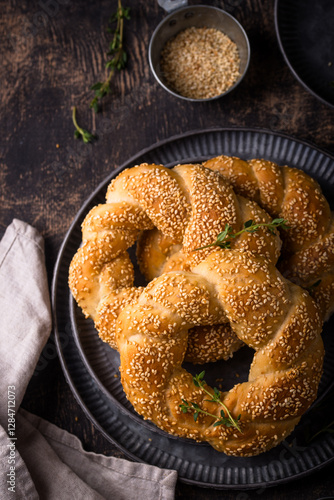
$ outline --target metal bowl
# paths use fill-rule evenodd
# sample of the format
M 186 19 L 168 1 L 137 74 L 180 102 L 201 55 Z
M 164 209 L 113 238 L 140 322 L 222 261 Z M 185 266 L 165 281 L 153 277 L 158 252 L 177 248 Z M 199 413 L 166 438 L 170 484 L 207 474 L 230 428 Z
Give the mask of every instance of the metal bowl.
M 198 5 L 181 8 L 169 14 L 156 28 L 151 38 L 149 46 L 149 63 L 151 71 L 159 84 L 168 92 L 176 97 L 190 101 L 198 102 L 215 100 L 227 94 L 237 87 L 244 77 L 248 69 L 250 57 L 250 47 L 248 38 L 243 28 L 238 21 L 229 14 L 222 10 L 212 6 Z M 233 85 L 223 93 L 213 97 L 199 99 L 182 96 L 170 88 L 166 82 L 160 64 L 161 52 L 167 41 L 181 31 L 191 27 L 199 28 L 204 27 L 218 29 L 228 36 L 237 46 L 239 51 L 240 61 L 239 77 Z

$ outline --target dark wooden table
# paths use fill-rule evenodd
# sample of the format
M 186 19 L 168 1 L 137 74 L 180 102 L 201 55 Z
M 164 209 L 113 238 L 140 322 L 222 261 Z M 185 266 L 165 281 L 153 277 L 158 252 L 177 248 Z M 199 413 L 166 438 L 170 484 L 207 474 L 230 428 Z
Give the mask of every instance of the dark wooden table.
M 0 0 L 1 18 L 0 112 L 1 128 L 0 141 L 1 161 L 0 182 L 1 186 L 0 237 L 14 217 L 24 220 L 37 228 L 45 237 L 47 266 L 50 282 L 58 250 L 71 221 L 86 198 L 110 172 L 139 151 L 163 139 L 189 131 L 218 127 L 258 127 L 281 132 L 308 141 L 334 154 L 334 110 L 310 95 L 293 77 L 280 54 L 274 27 L 274 2 L 262 0 L 232 0 L 207 2 L 231 13 L 243 24 L 249 37 L 252 51 L 251 62 L 247 76 L 237 89 L 222 99 L 208 103 L 191 103 L 175 99 L 161 88 L 150 73 L 147 55 L 150 34 L 165 14 L 155 1 L 151 2 L 128 0 L 126 4 L 131 8 L 131 20 L 126 23 L 126 42 L 129 58 L 126 70 L 114 76 L 112 93 L 105 99 L 100 113 L 96 115 L 88 108 L 91 97 L 90 85 L 105 77 L 106 51 L 110 37 L 106 30 L 107 22 L 117 5 L 117 0 L 74 1 L 68 0 L 17 1 Z M 51 341 L 42 357 L 43 367 L 30 383 L 23 405 L 27 409 L 76 434 L 82 441 L 85 449 L 120 457 L 122 453 L 95 430 L 74 398 L 66 382 Z M 181 483 L 177 485 L 176 497 L 202 500 L 222 498 L 238 500 L 260 498 L 282 500 L 298 498 L 302 495 L 305 500 L 328 496 L 334 492 L 334 463 L 308 477 L 276 488 L 244 492 L 207 490 Z M 71 119 L 71 108 L 75 105 L 78 109 L 79 124 L 98 134 L 99 140 L 87 146 L 73 138 L 74 128 Z

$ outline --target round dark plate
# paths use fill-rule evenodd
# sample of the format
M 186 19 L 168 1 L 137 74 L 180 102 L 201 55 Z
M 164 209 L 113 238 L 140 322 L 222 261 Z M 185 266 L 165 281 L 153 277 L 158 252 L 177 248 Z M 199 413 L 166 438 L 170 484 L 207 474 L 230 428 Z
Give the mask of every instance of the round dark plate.
M 310 145 L 286 136 L 265 131 L 245 129 L 213 129 L 205 131 L 193 132 L 161 142 L 139 153 L 109 175 L 86 201 L 76 216 L 62 244 L 55 268 L 52 289 L 52 295 L 56 341 L 59 355 L 67 380 L 77 400 L 96 427 L 131 459 L 178 471 L 179 480 L 201 486 L 223 489 L 257 488 L 286 482 L 300 477 L 324 466 L 334 459 L 334 438 L 329 434 L 321 434 L 311 442 L 306 438 L 316 431 L 319 418 L 316 408 L 310 408 L 292 435 L 278 447 L 256 457 L 244 458 L 230 457 L 216 451 L 207 444 L 170 436 L 136 414 L 124 395 L 119 376 L 119 354 L 100 340 L 92 322 L 84 318 L 71 296 L 67 282 L 70 262 L 81 242 L 81 222 L 89 210 L 98 203 L 103 203 L 107 187 L 111 179 L 124 169 L 142 162 L 160 163 L 170 167 L 180 162 L 200 161 L 220 154 L 235 155 L 244 159 L 263 158 L 303 169 L 320 182 L 328 199 L 334 199 L 334 158 Z M 216 378 L 223 378 L 224 389 L 246 379 L 252 354 L 245 346 L 230 361 L 205 365 L 207 382 L 217 385 Z M 320 384 L 318 401 L 323 400 L 334 382 L 334 354 L 333 319 L 325 325 L 323 335 L 326 351 L 323 376 Z M 187 365 L 187 369 L 195 373 L 204 368 Z M 142 277 L 137 273 L 138 282 Z
M 275 19 L 276 31 L 281 51 L 291 71 L 307 90 L 326 104 L 334 107 L 334 2 L 330 0 L 275 0 Z

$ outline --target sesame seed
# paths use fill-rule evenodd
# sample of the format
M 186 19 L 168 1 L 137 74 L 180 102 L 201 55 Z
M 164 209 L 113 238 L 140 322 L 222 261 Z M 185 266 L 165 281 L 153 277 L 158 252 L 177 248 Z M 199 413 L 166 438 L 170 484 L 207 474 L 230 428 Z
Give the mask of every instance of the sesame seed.
M 191 98 L 200 99 L 214 97 L 227 91 L 239 78 L 240 59 L 237 45 L 225 34 L 214 28 L 202 28 L 190 27 L 180 32 L 166 43 L 162 50 L 160 63 L 163 77 L 169 87 L 180 95 Z

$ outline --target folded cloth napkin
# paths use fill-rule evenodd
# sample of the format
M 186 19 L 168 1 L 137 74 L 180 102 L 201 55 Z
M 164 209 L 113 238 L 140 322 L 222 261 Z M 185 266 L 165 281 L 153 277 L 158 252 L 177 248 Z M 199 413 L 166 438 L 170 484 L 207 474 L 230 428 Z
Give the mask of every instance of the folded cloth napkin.
M 50 301 L 44 259 L 44 241 L 34 228 L 15 218 L 6 231 L 0 243 L 0 459 L 0 499 L 49 500 L 100 500 L 104 499 L 123 500 L 135 498 L 149 500 L 170 500 L 174 498 L 177 472 L 139 463 L 84 451 L 78 438 L 19 407 L 41 352 L 51 331 Z

